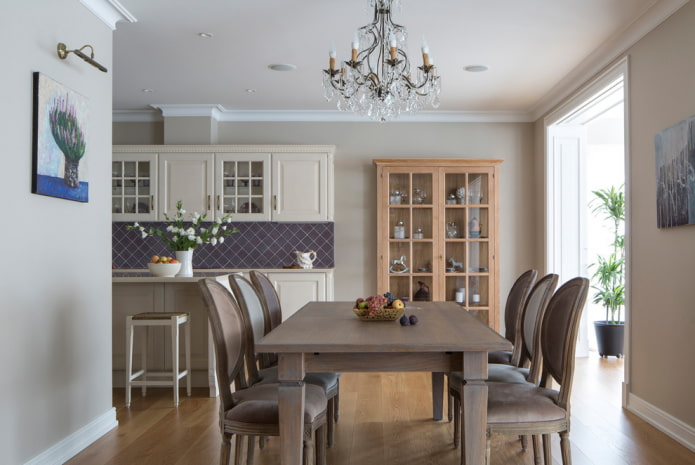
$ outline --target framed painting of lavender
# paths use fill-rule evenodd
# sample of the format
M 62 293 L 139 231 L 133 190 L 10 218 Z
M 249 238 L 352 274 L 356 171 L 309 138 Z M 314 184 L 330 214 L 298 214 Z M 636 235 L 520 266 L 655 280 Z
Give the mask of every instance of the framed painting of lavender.
M 690 224 L 695 224 L 695 115 L 677 124 L 662 131 L 655 136 L 656 169 L 657 181 L 657 224 L 658 228 L 664 228 Z
M 88 203 L 88 171 L 87 167 L 88 139 L 87 129 L 88 115 L 88 99 L 43 74 L 36 71 L 33 75 L 33 86 L 32 193 Z

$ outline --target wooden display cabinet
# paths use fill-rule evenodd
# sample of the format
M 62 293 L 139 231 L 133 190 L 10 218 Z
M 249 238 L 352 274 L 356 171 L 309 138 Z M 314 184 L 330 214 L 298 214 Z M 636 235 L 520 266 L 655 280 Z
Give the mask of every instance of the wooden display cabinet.
M 492 159 L 374 159 L 377 170 L 377 244 L 378 252 L 377 289 L 379 293 L 391 292 L 395 296 L 409 299 L 412 303 L 421 289 L 428 291 L 428 299 L 435 301 L 456 301 L 458 291 L 462 292 L 461 307 L 472 312 L 491 327 L 499 332 L 499 271 L 497 260 L 499 246 L 498 231 L 498 169 L 502 160 Z

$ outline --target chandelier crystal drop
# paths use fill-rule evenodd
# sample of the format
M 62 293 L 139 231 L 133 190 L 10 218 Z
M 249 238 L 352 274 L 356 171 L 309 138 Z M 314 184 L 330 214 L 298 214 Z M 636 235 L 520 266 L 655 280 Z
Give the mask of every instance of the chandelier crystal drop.
M 422 47 L 423 64 L 417 68 L 415 76 L 411 75 L 410 62 L 405 51 L 407 47 L 407 33 L 404 27 L 393 22 L 391 15 L 392 7 L 398 4 L 400 0 L 370 0 L 369 5 L 374 7 L 374 19 L 371 23 L 358 29 L 352 42 L 351 58 L 342 62 L 340 68 L 336 68 L 336 50 L 332 45 L 329 53 L 329 68 L 324 70 L 323 79 L 324 95 L 327 101 L 337 100 L 337 108 L 342 111 L 351 111 L 378 121 L 385 121 L 395 119 L 402 113 L 414 113 L 429 105 L 437 109 L 440 103 L 440 78 L 437 74 L 427 43 L 423 38 Z

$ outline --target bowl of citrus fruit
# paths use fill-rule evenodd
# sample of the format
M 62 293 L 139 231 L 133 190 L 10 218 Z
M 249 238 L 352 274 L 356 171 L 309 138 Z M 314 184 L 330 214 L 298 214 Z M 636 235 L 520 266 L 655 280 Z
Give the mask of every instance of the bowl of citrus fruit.
M 153 256 L 148 264 L 150 274 L 157 277 L 174 277 L 179 271 L 181 267 L 181 263 L 174 258 L 166 256 Z
M 390 293 L 386 293 L 383 295 L 370 296 L 366 298 L 358 298 L 353 309 L 354 313 L 363 321 L 394 321 L 400 318 L 405 313 L 405 303 L 400 299 L 394 299 Z

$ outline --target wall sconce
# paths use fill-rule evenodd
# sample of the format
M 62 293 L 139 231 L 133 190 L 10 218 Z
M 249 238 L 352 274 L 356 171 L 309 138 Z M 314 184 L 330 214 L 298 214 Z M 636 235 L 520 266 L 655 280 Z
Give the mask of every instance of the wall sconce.
M 94 60 L 94 48 L 90 45 L 86 45 L 78 49 L 68 50 L 66 44 L 62 43 L 58 43 L 57 48 L 57 53 L 60 59 L 66 59 L 69 53 L 73 53 L 85 61 L 98 69 L 103 72 L 107 72 L 107 68 L 106 68 Z M 82 50 L 89 47 L 91 51 L 91 57 L 83 53 Z

